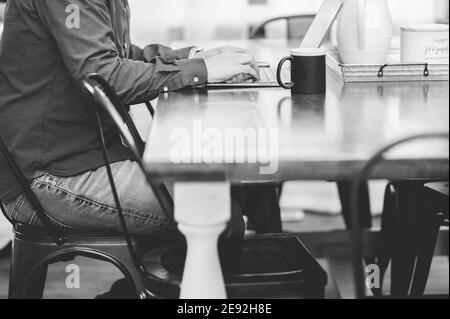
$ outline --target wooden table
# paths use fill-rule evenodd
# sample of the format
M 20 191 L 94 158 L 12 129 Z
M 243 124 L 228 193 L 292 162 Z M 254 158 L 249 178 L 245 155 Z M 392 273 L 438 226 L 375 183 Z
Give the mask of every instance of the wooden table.
M 291 96 L 290 92 L 279 88 L 215 90 L 198 89 L 166 94 L 160 96 L 144 159 L 146 170 L 156 180 L 175 183 L 175 216 L 181 232 L 186 236 L 189 246 L 181 293 L 181 298 L 222 298 L 226 297 L 217 251 L 217 240 L 230 217 L 230 185 L 234 182 L 249 181 L 253 182 L 307 180 L 348 180 L 352 178 L 358 163 L 367 159 L 379 148 L 399 138 L 420 133 L 449 132 L 449 82 L 439 82 L 344 84 L 330 74 L 327 80 L 327 93 L 323 95 L 309 95 Z M 448 158 L 449 150 L 447 141 L 429 141 L 425 143 L 413 143 L 394 152 L 374 172 L 372 177 L 378 179 L 448 178 Z M 269 61 L 274 65 L 293 45 L 287 42 L 259 41 L 236 44 L 249 47 L 260 60 Z M 239 146 L 231 147 L 233 141 Z

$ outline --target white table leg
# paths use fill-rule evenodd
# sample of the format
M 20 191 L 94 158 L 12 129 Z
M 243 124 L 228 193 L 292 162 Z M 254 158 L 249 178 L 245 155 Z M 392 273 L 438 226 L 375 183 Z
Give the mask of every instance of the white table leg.
M 181 232 L 186 238 L 188 248 L 180 295 L 180 299 L 225 299 L 227 296 L 217 248 L 219 237 L 226 228 L 228 222 L 231 218 L 230 184 L 225 182 L 217 183 L 176 183 L 174 189 L 175 211 L 175 219 Z

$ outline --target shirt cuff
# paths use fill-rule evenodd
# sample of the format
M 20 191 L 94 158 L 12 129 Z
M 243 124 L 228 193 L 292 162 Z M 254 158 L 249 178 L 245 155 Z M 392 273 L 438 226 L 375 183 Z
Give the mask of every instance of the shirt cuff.
M 177 61 L 181 69 L 181 73 L 183 78 L 183 83 L 185 87 L 190 86 L 196 86 L 203 85 L 207 83 L 208 73 L 205 63 L 203 59 L 194 59 L 187 60 L 183 60 Z
M 189 58 L 187 59 L 192 59 L 196 57 L 194 56 L 198 53 L 203 51 L 204 50 L 198 47 L 195 47 L 190 50 Z

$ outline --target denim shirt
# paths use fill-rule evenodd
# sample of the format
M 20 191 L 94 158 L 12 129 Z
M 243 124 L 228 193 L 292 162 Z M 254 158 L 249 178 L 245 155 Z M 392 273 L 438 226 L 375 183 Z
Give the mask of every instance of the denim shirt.
M 116 91 L 125 104 L 137 103 L 155 98 L 160 92 L 177 90 L 187 87 L 207 83 L 207 71 L 203 59 L 187 59 L 192 48 L 175 50 L 159 45 L 150 45 L 142 49 L 130 43 L 130 15 L 128 2 L 124 0 L 8 0 L 7 5 L 4 29 L 0 47 L 0 135 L 27 176 L 31 181 L 36 171 L 45 171 L 55 175 L 65 177 L 95 169 L 103 165 L 96 129 L 95 117 L 79 86 L 79 81 L 87 74 L 94 72 L 103 76 Z M 113 124 L 104 118 L 111 157 L 113 162 L 132 158 L 127 149 L 122 145 L 120 137 Z M 22 192 L 0 156 L 0 200 L 11 199 Z M 157 13 L 149 11 L 149 17 L 158 17 Z

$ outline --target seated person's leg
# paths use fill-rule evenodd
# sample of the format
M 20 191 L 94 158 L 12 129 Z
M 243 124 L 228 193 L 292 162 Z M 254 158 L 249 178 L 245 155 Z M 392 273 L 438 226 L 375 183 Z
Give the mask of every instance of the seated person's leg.
M 122 232 L 106 169 L 105 166 L 101 168 L 71 177 L 58 177 L 46 173 L 32 181 L 33 190 L 50 217 L 56 222 L 67 229 L 86 230 L 113 231 Z M 119 196 L 128 227 L 131 233 L 141 235 L 147 235 L 169 229 L 169 223 L 137 164 L 130 161 L 125 161 L 112 164 L 112 169 Z M 33 226 L 42 226 L 36 214 L 22 195 L 13 201 L 6 203 L 7 213 L 15 220 Z
M 105 166 L 101 168 L 71 177 L 58 177 L 46 173 L 32 181 L 32 188 L 38 198 L 50 217 L 64 228 L 77 230 L 122 231 Z M 130 161 L 125 161 L 112 164 L 112 169 L 117 189 L 129 231 L 133 234 L 147 236 L 158 232 L 170 230 L 170 224 L 154 195 L 137 163 Z M 5 204 L 8 215 L 17 221 L 33 226 L 42 226 L 37 216 L 26 199 L 23 195 Z M 240 206 L 233 200 L 233 218 L 224 237 L 241 237 L 244 229 Z
M 57 177 L 50 174 L 44 174 L 32 182 L 32 188 L 49 216 L 58 224 L 68 230 L 84 230 L 121 232 L 122 230 L 105 167 L 68 178 Z M 137 235 L 150 236 L 157 233 L 168 232 L 172 229 L 169 223 L 138 165 L 130 161 L 125 161 L 112 164 L 112 169 L 118 193 L 130 233 Z M 233 199 L 232 204 L 232 219 L 227 229 L 221 237 L 220 244 L 222 253 L 229 256 L 224 259 L 230 259 L 238 251 L 245 231 L 240 205 Z M 27 200 L 22 195 L 15 199 L 5 204 L 8 215 L 16 221 L 33 226 L 43 226 Z

